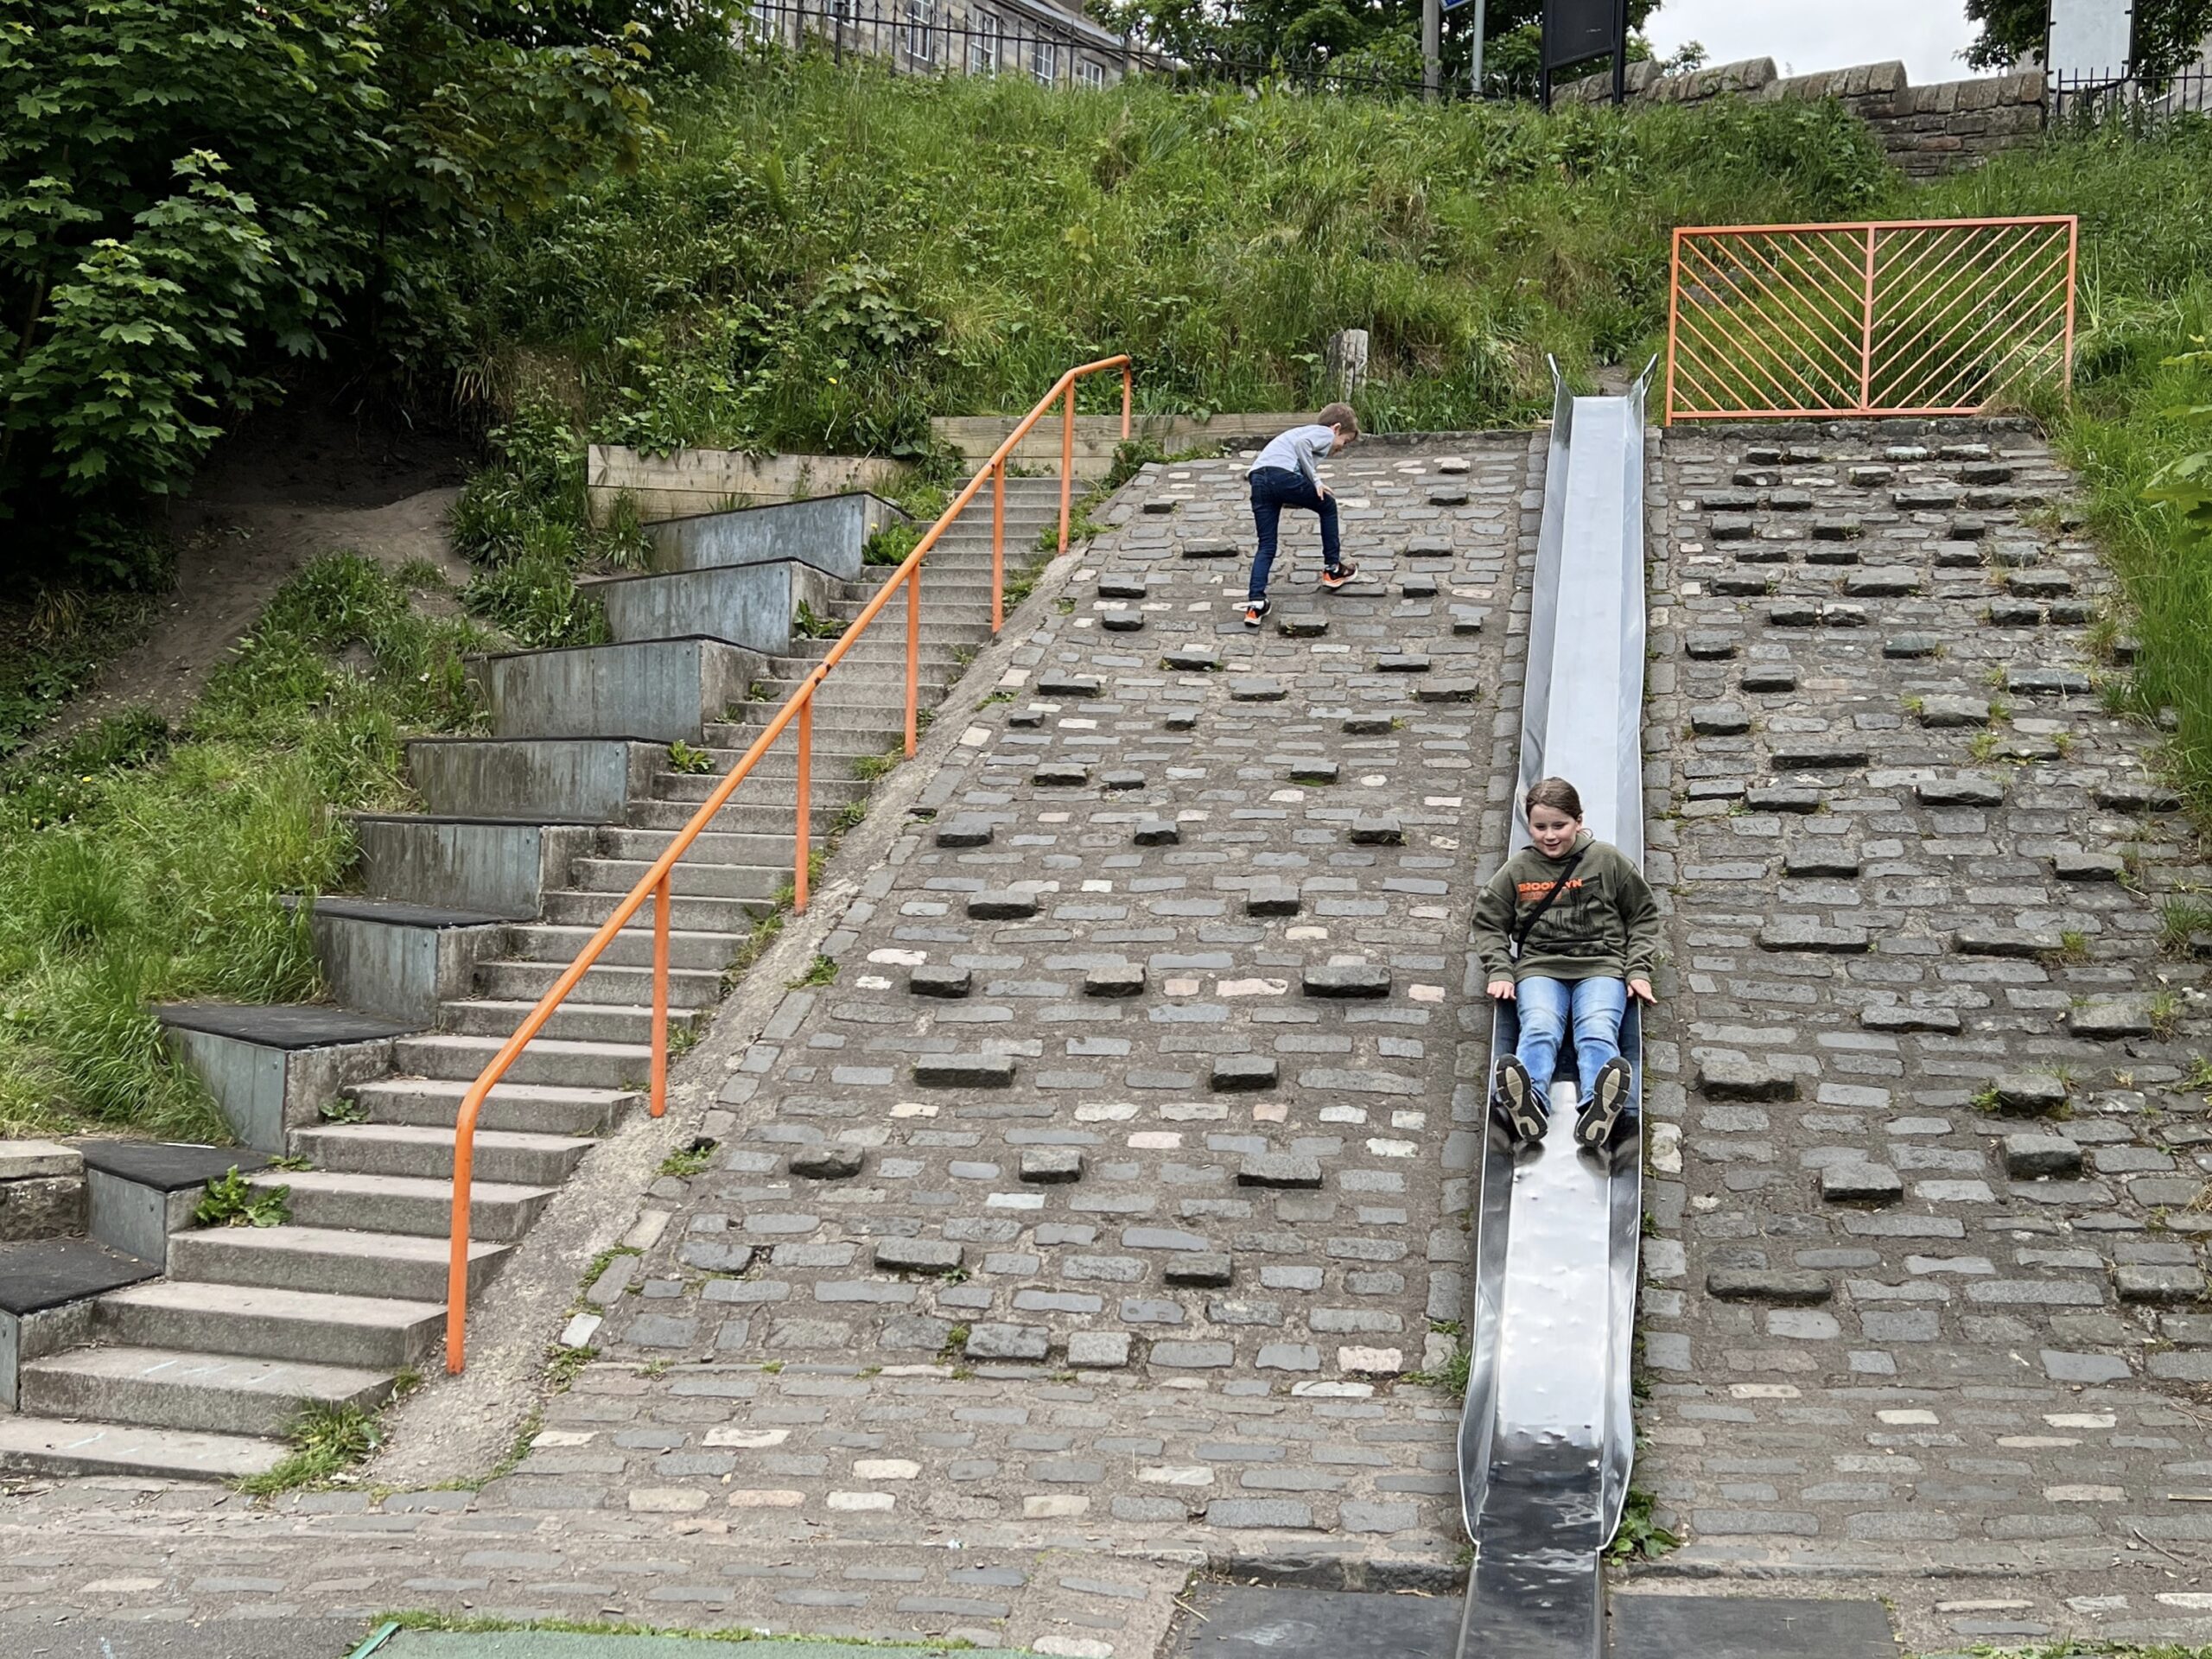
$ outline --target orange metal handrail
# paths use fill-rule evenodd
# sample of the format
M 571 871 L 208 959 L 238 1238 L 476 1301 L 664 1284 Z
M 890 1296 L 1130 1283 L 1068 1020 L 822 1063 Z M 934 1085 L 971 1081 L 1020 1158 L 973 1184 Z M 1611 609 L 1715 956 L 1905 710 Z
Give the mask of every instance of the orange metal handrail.
M 1668 328 L 1666 420 L 1974 414 L 2003 395 L 2023 368 L 2052 371 L 2071 387 L 2079 221 L 2071 214 L 2031 217 L 1680 227 L 1673 234 Z
M 993 484 L 992 628 L 995 634 L 1003 626 L 1004 476 L 1010 454 L 1056 402 L 1065 400 L 1058 545 L 1064 554 L 1069 542 L 1077 385 L 1085 377 L 1118 367 L 1122 374 L 1122 436 L 1128 440 L 1132 425 L 1133 368 L 1129 356 L 1119 354 L 1070 369 L 1015 427 L 959 493 L 850 626 L 772 717 L 767 725 L 494 1056 L 464 1095 L 456 1121 L 448 1295 L 447 1370 L 458 1375 L 464 1370 L 474 1138 L 484 1101 L 582 979 L 650 898 L 654 906 L 652 1010 L 650 1111 L 657 1118 L 665 1112 L 670 939 L 673 868 L 794 719 L 798 722 L 793 908 L 803 912 L 809 900 L 812 706 L 817 690 L 902 585 L 906 594 L 905 754 L 913 755 L 918 733 L 921 567 L 925 557 L 989 479 Z

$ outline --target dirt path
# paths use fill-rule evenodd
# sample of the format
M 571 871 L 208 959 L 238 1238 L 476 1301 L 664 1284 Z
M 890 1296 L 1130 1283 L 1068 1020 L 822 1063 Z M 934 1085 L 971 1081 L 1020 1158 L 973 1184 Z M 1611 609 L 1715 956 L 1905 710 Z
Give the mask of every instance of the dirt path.
M 442 525 L 457 487 L 423 490 L 384 507 L 349 509 L 271 504 L 207 505 L 192 510 L 200 521 L 180 552 L 178 580 L 161 618 L 144 643 L 109 664 L 94 685 L 74 700 L 48 729 L 56 737 L 128 708 L 144 705 L 173 720 L 190 706 L 215 668 L 255 622 L 278 586 L 312 560 L 326 553 L 352 550 L 395 567 L 410 560 L 428 560 L 456 582 L 467 580 L 467 562 L 454 554 Z
M 456 442 L 434 435 L 381 430 L 304 397 L 233 433 L 170 521 L 180 551 L 177 580 L 148 639 L 118 657 L 49 726 L 44 736 L 57 737 L 128 708 L 145 705 L 172 721 L 187 709 L 238 641 L 250 630 L 278 587 L 313 559 L 334 551 L 354 550 L 395 568 L 411 560 L 429 561 L 456 583 L 467 580 L 467 563 L 453 551 L 442 525 L 467 463 Z

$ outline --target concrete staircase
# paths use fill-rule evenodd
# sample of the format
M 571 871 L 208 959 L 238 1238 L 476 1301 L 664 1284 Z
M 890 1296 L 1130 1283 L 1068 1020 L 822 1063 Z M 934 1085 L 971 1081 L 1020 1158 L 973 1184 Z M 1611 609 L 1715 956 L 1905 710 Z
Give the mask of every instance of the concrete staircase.
M 185 1052 L 265 1144 L 308 1166 L 252 1172 L 255 1190 L 287 1192 L 283 1224 L 177 1230 L 168 1237 L 165 1275 L 88 1298 L 74 1332 L 86 1340 L 19 1363 L 15 1414 L 0 1412 L 0 1469 L 201 1478 L 246 1477 L 275 1465 L 302 1407 L 374 1409 L 430 1361 L 442 1338 L 455 1120 L 466 1089 L 834 640 L 790 635 L 799 600 L 817 615 L 849 623 L 888 571 L 863 567 L 853 545 L 840 575 L 787 558 L 767 582 L 755 567 L 711 566 L 668 574 L 753 642 L 622 635 L 590 664 L 497 659 L 491 666 L 495 734 L 411 756 L 418 783 L 442 811 L 365 832 L 371 893 L 318 905 L 314 921 L 340 1010 L 225 1010 L 194 1027 Z M 651 1058 L 651 907 L 627 926 L 487 1100 L 474 1147 L 470 1286 L 484 1285 L 603 1133 L 641 1103 Z M 788 741 L 770 754 L 674 872 L 671 1033 L 696 1031 L 724 993 L 724 972 L 792 878 L 796 758 Z M 897 751 L 903 733 L 904 605 L 896 599 L 818 695 L 810 818 L 817 848 L 869 791 L 860 763 Z M 990 517 L 987 498 L 940 540 L 925 566 L 920 700 L 934 708 L 989 638 Z M 1057 480 L 1008 480 L 1006 563 L 1018 572 L 1058 513 Z M 690 619 L 665 594 L 632 588 L 609 618 Z M 669 765 L 669 722 L 711 758 L 713 774 L 679 772 Z M 669 701 L 669 681 L 700 673 L 699 706 Z

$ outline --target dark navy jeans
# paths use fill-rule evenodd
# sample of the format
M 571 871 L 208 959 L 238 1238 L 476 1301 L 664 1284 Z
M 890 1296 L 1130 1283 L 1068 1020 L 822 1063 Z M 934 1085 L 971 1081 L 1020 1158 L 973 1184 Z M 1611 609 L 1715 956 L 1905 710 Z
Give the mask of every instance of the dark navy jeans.
M 1318 514 L 1325 565 L 1333 571 L 1340 563 L 1337 506 L 1333 496 L 1324 497 L 1300 472 L 1269 466 L 1250 474 L 1251 499 L 1258 545 L 1247 595 L 1253 602 L 1266 598 L 1271 567 L 1276 556 L 1280 515 L 1286 505 Z

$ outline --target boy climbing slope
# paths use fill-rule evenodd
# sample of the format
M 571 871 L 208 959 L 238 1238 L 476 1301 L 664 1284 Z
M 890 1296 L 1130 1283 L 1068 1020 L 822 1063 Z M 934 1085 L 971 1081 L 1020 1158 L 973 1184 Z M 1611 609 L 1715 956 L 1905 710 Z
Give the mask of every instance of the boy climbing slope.
M 1276 556 L 1280 515 L 1286 505 L 1313 512 L 1319 517 L 1325 569 L 1320 583 L 1325 591 L 1337 591 L 1357 578 L 1358 567 L 1341 562 L 1336 501 L 1318 477 L 1317 462 L 1344 449 L 1359 435 L 1357 416 L 1348 404 L 1336 402 L 1321 410 L 1314 424 L 1296 427 L 1274 437 L 1261 452 L 1249 472 L 1257 543 L 1244 611 L 1244 626 L 1257 629 L 1271 608 L 1267 594 L 1271 569 Z

